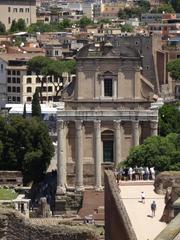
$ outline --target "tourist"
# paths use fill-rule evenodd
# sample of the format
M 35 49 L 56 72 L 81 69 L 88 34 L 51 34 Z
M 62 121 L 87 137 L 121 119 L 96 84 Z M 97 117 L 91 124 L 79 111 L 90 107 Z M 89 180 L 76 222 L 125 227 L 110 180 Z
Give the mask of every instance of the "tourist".
M 145 193 L 143 192 L 141 192 L 141 201 L 144 205 L 145 203 Z
M 150 170 L 152 180 L 155 180 L 155 172 L 154 167 L 151 167 Z
M 149 168 L 147 166 L 145 169 L 145 176 L 146 180 L 149 180 L 149 173 L 150 175 Z
M 151 204 L 152 217 L 155 217 L 156 206 L 156 202 L 154 200 Z
M 128 171 L 129 180 L 133 181 L 132 180 L 133 170 L 131 166 Z
M 143 167 L 140 167 L 139 170 L 139 176 L 140 180 L 143 180 L 144 172 L 144 171 Z

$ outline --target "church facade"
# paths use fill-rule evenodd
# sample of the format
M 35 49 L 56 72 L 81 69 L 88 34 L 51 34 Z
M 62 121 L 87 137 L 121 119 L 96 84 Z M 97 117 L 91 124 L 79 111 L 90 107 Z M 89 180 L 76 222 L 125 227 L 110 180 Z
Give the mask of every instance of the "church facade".
M 139 51 L 129 45 L 114 46 L 110 42 L 103 44 L 91 44 L 84 47 L 79 51 L 76 58 L 77 62 L 77 66 L 76 79 L 69 84 L 64 90 L 62 96 L 65 103 L 65 110 L 58 112 L 57 130 L 58 134 L 58 171 L 57 194 L 65 193 L 67 186 L 73 186 L 78 192 L 89 186 L 93 186 L 97 190 L 101 190 L 103 183 L 103 169 L 112 166 L 116 166 L 120 162 L 126 159 L 131 148 L 142 143 L 149 136 L 157 135 L 158 125 L 158 114 L 157 110 L 151 110 L 150 107 L 153 100 L 153 96 L 156 91 L 156 87 L 155 81 L 150 81 L 143 75 L 142 62 L 142 57 Z

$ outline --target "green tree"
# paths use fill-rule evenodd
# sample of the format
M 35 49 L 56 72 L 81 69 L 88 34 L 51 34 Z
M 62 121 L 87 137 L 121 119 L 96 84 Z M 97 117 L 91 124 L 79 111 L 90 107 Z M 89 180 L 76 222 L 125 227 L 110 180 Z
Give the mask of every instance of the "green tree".
M 165 136 L 172 132 L 175 133 L 180 133 L 180 112 L 177 105 L 175 104 L 166 104 L 162 106 L 159 111 L 159 133 L 161 136 Z
M 167 0 L 166 3 L 170 3 L 171 4 L 173 8 L 176 13 L 180 13 L 180 0 Z
M 171 133 L 171 134 L 165 137 L 156 136 L 148 138 L 144 141 L 144 144 L 134 147 L 131 151 L 128 157 L 126 163 L 125 161 L 126 166 L 132 166 L 130 167 L 141 166 L 146 166 L 150 167 L 154 166 L 156 170 L 161 171 L 176 170 L 180 170 L 180 164 L 179 166 L 180 158 L 180 146 L 176 142 L 180 143 L 179 141 L 180 137 L 180 135 L 178 134 Z
M 0 35 L 7 33 L 6 32 L 6 28 L 4 24 L 0 21 Z
M 88 25 L 93 24 L 93 21 L 85 16 L 84 16 L 79 20 L 78 25 L 79 23 L 80 28 L 84 28 Z
M 141 9 L 142 13 L 145 13 L 149 11 L 150 9 L 150 5 L 149 1 L 145 0 L 140 0 L 138 3 L 138 5 Z
M 24 103 L 23 114 L 23 118 L 26 118 L 26 103 Z
M 32 117 L 38 117 L 40 120 L 41 116 L 41 107 L 39 101 L 39 91 L 37 87 L 34 94 L 33 93 L 32 106 Z
M 54 148 L 46 126 L 42 122 L 35 118 L 24 118 L 20 116 L 9 116 L 8 120 L 0 116 L 0 136 L 1 140 L 0 147 L 0 170 L 17 170 L 22 171 L 25 183 L 32 181 L 37 181 L 45 173 L 47 168 L 54 153 Z
M 39 91 L 40 97 L 40 102 L 43 103 L 43 99 L 42 94 L 44 83 L 46 82 L 46 78 L 48 74 L 48 68 L 47 66 L 51 64 L 54 61 L 47 57 L 41 56 L 37 56 L 35 57 L 34 57 L 28 61 L 27 66 L 28 70 L 35 73 L 36 74 L 38 79 L 41 84 Z M 40 77 L 41 76 L 43 77 Z
M 157 8 L 157 12 L 160 13 L 164 13 L 162 12 L 169 13 L 174 13 L 175 12 L 171 4 L 169 3 L 167 4 L 162 4 Z
M 18 26 L 16 20 L 13 20 L 11 24 L 10 31 L 11 33 L 18 32 Z
M 42 92 L 44 84 L 47 80 L 48 82 L 50 78 L 51 79 L 50 81 L 55 87 L 56 94 L 55 97 L 56 99 L 59 93 L 62 88 L 62 83 L 63 79 L 62 74 L 65 72 L 70 73 L 68 74 L 75 73 L 75 69 L 76 63 L 74 60 L 62 61 L 53 60 L 43 56 L 38 56 L 33 58 L 27 63 L 27 65 L 29 70 L 36 73 L 37 77 L 39 80 L 41 84 L 40 91 L 40 99 L 41 103 L 43 102 L 42 99 Z M 40 77 L 40 75 L 42 76 L 44 77 Z
M 26 31 L 26 24 L 24 19 L 20 18 L 19 20 L 18 18 L 17 25 L 18 31 Z
M 175 79 L 176 80 L 180 80 L 180 58 L 173 60 L 168 63 L 167 66 L 167 71 L 170 72 L 171 77 Z
M 133 26 L 129 24 L 126 24 L 121 26 L 121 31 L 124 32 L 133 32 Z

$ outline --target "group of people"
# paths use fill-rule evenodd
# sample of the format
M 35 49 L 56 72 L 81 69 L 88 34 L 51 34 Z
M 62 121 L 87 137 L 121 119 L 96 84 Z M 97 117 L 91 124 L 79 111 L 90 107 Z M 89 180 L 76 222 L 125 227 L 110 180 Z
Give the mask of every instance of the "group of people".
M 155 180 L 155 171 L 154 167 L 137 167 L 137 166 L 133 168 L 132 167 L 126 168 L 120 168 L 119 170 L 115 170 L 116 178 L 117 182 L 119 183 L 120 180 L 150 180 Z

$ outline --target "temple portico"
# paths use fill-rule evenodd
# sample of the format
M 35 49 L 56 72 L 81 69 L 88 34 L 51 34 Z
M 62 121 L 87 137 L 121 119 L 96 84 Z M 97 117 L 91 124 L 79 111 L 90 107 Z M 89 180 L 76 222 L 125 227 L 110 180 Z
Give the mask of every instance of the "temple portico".
M 59 112 L 57 125 L 58 131 L 58 180 L 57 193 L 61 194 L 65 193 L 66 186 L 72 185 L 68 180 L 67 164 L 71 161 L 74 171 L 70 174 L 74 176 L 75 191 L 81 191 L 85 189 L 84 178 L 86 174 L 87 155 L 85 147 L 87 139 L 90 139 L 92 144 L 91 152 L 89 158 L 94 167 L 92 168 L 94 177 L 94 180 L 90 182 L 96 190 L 102 189 L 102 164 L 107 165 L 116 166 L 120 162 L 125 159 L 125 154 L 123 150 L 128 135 L 125 129 L 129 126 L 133 136 L 129 139 L 131 148 L 132 147 L 140 144 L 144 137 L 142 136 L 145 127 L 146 134 L 152 136 L 157 135 L 158 122 L 157 119 L 157 111 L 147 110 L 142 111 L 103 111 L 99 112 L 89 111 L 63 111 Z M 68 152 L 71 147 L 68 142 L 68 130 L 70 125 L 74 125 L 74 135 L 73 139 L 74 143 L 74 149 L 71 160 Z M 91 133 L 87 137 L 87 129 Z
M 57 194 L 64 194 L 67 188 L 71 187 L 78 192 L 82 191 L 86 188 L 92 187 L 97 190 L 101 190 L 104 183 L 104 169 L 115 167 L 121 162 L 127 159 L 130 149 L 135 146 L 142 144 L 147 137 L 157 135 L 158 125 L 158 110 L 151 110 L 151 104 L 155 101 L 153 96 L 157 93 L 156 86 L 156 78 L 151 78 L 153 70 L 148 66 L 142 65 L 143 60 L 143 56 L 140 51 L 129 44 L 121 45 L 113 45 L 109 42 L 102 44 L 89 44 L 80 49 L 76 56 L 76 79 L 74 79 L 62 90 L 62 100 L 65 104 L 65 109 L 57 111 L 58 153 L 58 171 Z

